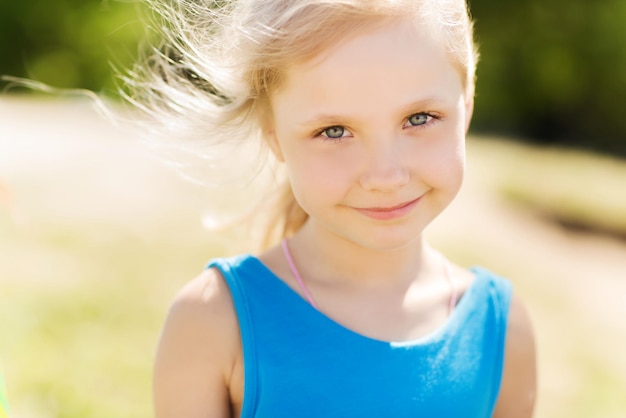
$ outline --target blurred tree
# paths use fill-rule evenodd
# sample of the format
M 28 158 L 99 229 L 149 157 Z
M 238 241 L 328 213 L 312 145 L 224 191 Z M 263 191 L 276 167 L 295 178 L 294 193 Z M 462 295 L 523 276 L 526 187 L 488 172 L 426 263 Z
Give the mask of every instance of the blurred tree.
M 476 22 L 477 37 L 481 47 L 482 59 L 479 65 L 475 116 L 473 126 L 476 131 L 504 133 L 531 138 L 536 141 L 579 146 L 626 155 L 626 119 L 621 108 L 626 103 L 626 0 L 604 0 L 600 2 L 585 0 L 469 0 Z M 79 87 L 98 91 L 112 89 L 114 82 L 110 63 L 122 69 L 128 68 L 137 55 L 137 44 L 145 33 L 145 25 L 138 19 L 144 4 L 139 0 L 29 0 L 24 2 L 4 0 L 0 8 L 0 73 L 34 79 L 59 87 Z
M 470 0 L 482 56 L 479 66 L 474 128 L 479 131 L 496 131 L 520 135 L 545 143 L 562 143 L 615 153 L 626 156 L 626 120 L 622 109 L 626 104 L 626 0 L 605 0 L 601 2 L 591 2 L 587 0 L 527 0 L 523 1 L 489 0 Z
M 3 0 L 0 13 L 0 74 L 29 78 L 62 88 L 84 88 L 99 90 L 112 88 L 114 83 L 111 64 L 126 68 L 137 54 L 137 44 L 144 31 L 138 12 L 141 6 L 139 2 L 131 2 L 99 0 L 29 0 L 24 2 Z

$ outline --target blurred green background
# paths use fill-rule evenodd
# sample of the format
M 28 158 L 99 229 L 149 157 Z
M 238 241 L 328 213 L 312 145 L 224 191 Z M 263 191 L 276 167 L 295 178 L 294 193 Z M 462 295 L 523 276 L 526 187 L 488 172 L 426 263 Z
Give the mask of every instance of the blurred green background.
M 506 134 L 540 143 L 582 147 L 626 157 L 626 118 L 622 109 L 626 102 L 626 2 L 622 0 L 604 0 L 598 3 L 585 0 L 526 0 L 522 1 L 472 0 L 471 5 L 482 55 L 479 67 L 475 117 L 473 123 L 473 132 Z M 145 34 L 145 24 L 140 17 L 146 8 L 139 1 L 89 0 L 30 0 L 25 2 L 3 1 L 0 11 L 0 73 L 31 78 L 59 87 L 80 87 L 115 96 L 116 89 L 111 64 L 122 70 L 130 65 L 137 53 L 137 43 Z
M 116 92 L 112 66 L 122 69 L 129 66 L 137 55 L 140 39 L 146 34 L 145 23 L 141 17 L 145 8 L 141 1 L 105 0 L 29 0 L 24 2 L 3 0 L 0 9 L 0 74 L 29 78 L 62 88 L 84 88 L 114 96 Z
M 598 2 L 583 0 L 525 0 L 521 1 L 471 0 L 472 8 L 476 21 L 476 29 L 483 56 L 479 69 L 474 128 L 480 131 L 513 134 L 541 143 L 583 147 L 626 156 L 626 119 L 623 108 L 626 104 L 626 2 L 622 0 L 605 0 Z
M 626 358 L 622 353 L 626 342 L 626 215 L 626 122 L 621 109 L 626 102 L 626 0 L 548 0 L 472 0 L 481 52 L 473 133 L 468 142 L 468 178 L 460 197 L 432 228 L 430 240 L 459 265 L 482 264 L 513 280 L 516 291 L 527 303 L 537 334 L 540 376 L 537 418 L 624 418 L 626 409 Z M 100 118 L 87 100 L 37 96 L 27 89 L 7 88 L 10 94 L 0 95 L 0 367 L 6 378 L 13 418 L 150 417 L 150 379 L 153 354 L 168 305 L 178 288 L 200 271 L 207 259 L 249 249 L 247 230 L 213 231 L 202 226 L 202 217 L 224 197 L 185 181 L 151 157 L 134 132 Z M 45 0 L 0 1 L 0 74 L 29 78 L 62 88 L 84 88 L 115 98 L 118 87 L 112 66 L 122 71 L 131 66 L 146 32 L 145 5 L 135 1 Z

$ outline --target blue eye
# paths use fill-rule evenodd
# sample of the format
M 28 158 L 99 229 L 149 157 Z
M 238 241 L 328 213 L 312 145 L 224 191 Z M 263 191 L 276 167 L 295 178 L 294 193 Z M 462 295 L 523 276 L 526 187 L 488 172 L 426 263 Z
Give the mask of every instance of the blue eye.
M 418 126 L 423 125 L 427 123 L 431 117 L 431 116 L 425 113 L 416 113 L 418 114 L 411 115 L 408 119 L 408 123 L 413 126 Z
M 322 134 L 327 137 L 333 139 L 337 139 L 342 137 L 345 136 L 346 132 L 345 128 L 341 126 L 333 126 L 323 130 L 321 133 Z

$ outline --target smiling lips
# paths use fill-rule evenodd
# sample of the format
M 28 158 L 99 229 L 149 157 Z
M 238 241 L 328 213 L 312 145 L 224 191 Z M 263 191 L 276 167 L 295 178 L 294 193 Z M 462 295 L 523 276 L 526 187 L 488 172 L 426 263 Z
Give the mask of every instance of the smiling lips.
M 390 207 L 359 208 L 354 208 L 359 212 L 364 215 L 373 219 L 380 220 L 390 220 L 400 218 L 404 216 L 410 212 L 417 204 L 421 198 L 420 197 L 411 201 Z

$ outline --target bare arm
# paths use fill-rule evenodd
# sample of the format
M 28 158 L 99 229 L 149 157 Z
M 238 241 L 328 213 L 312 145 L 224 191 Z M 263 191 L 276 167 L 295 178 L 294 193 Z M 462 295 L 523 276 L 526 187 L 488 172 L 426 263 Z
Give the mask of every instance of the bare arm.
M 171 308 L 165 324 L 158 347 L 154 370 L 153 383 L 155 418 L 223 418 L 232 416 L 231 407 L 230 385 L 233 369 L 240 351 L 240 343 L 237 322 L 227 286 L 214 270 L 208 270 L 188 284 L 177 296 Z
M 525 308 L 520 300 L 514 296 L 511 303 L 508 324 L 503 378 L 499 398 L 492 418 L 529 418 L 533 416 L 536 393 L 536 357 L 534 336 L 531 323 Z

